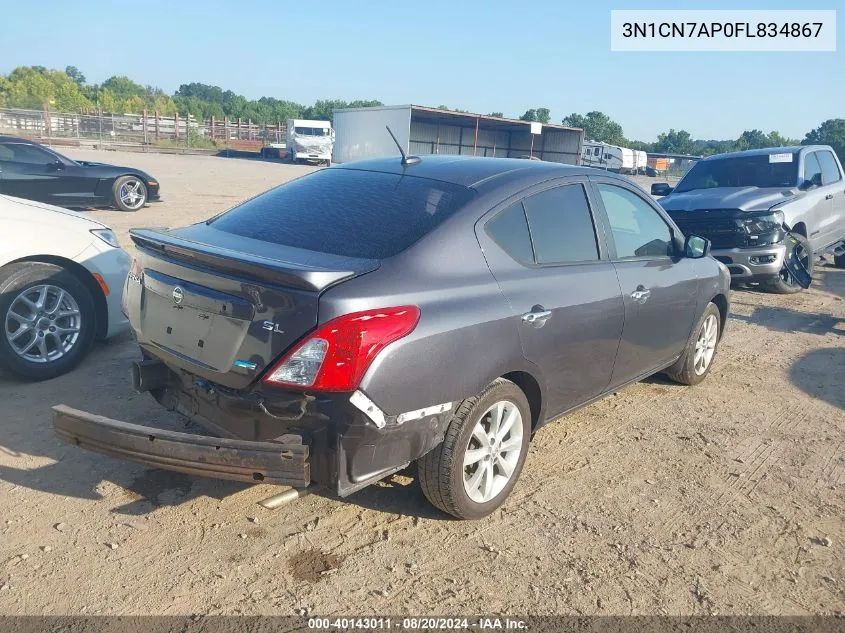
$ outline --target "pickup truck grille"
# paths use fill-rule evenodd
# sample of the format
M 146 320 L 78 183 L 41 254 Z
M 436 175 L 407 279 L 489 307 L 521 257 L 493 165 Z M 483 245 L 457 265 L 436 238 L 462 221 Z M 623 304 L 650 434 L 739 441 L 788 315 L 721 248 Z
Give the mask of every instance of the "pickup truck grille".
M 694 234 L 709 239 L 714 249 L 733 248 L 749 246 L 749 235 L 739 222 L 741 211 L 732 209 L 720 209 L 718 210 L 697 210 L 689 212 L 669 212 L 670 216 L 685 235 Z

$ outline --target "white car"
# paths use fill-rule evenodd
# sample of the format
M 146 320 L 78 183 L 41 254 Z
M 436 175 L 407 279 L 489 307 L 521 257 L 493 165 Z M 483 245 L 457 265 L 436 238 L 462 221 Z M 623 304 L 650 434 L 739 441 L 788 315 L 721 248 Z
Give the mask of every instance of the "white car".
M 0 365 L 21 377 L 38 380 L 56 377 L 70 371 L 87 355 L 95 340 L 104 340 L 128 329 L 128 321 L 121 311 L 121 299 L 131 260 L 110 228 L 84 214 L 28 200 L 0 195 Z

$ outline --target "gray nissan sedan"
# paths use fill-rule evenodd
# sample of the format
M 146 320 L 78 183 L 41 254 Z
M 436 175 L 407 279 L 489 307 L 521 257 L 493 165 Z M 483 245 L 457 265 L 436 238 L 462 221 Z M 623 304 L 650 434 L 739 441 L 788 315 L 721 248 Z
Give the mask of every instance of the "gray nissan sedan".
M 710 256 L 707 239 L 683 235 L 657 203 L 629 180 L 603 171 L 536 161 L 446 156 L 401 157 L 346 164 L 323 169 L 263 193 L 205 222 L 173 230 L 135 230 L 130 234 L 138 250 L 122 298 L 143 358 L 131 367 L 135 387 L 206 428 L 211 435 L 180 433 L 130 424 L 61 406 L 54 407 L 54 426 L 60 438 L 81 447 L 160 468 L 239 481 L 288 485 L 298 490 L 327 489 L 344 497 L 415 462 L 422 491 L 435 506 L 458 518 L 478 520 L 502 505 L 518 481 L 533 434 L 546 422 L 589 403 L 622 386 L 660 371 L 686 386 L 701 382 L 711 369 L 729 312 L 728 270 Z

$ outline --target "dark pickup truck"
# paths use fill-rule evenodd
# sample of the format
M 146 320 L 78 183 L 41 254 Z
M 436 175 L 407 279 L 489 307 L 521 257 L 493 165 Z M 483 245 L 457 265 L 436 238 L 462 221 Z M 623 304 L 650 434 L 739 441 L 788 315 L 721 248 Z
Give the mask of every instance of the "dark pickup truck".
M 812 275 L 814 255 L 831 252 L 838 267 L 845 267 L 845 182 L 841 165 L 832 147 L 816 145 L 771 148 L 716 155 L 698 161 L 674 188 L 664 183 L 652 184 L 651 195 L 664 196 L 658 201 L 685 234 L 699 235 L 711 240 L 713 256 L 728 267 L 734 282 L 757 283 L 771 291 L 782 293 L 796 292 L 807 286 Z M 790 273 L 785 264 L 791 255 L 798 260 L 806 273 L 803 277 Z

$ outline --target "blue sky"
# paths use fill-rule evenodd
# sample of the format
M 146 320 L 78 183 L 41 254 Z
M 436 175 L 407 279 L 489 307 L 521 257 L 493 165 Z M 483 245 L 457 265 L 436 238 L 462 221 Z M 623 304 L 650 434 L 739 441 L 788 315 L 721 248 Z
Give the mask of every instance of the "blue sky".
M 837 53 L 611 53 L 609 31 L 611 8 L 640 9 L 837 9 L 842 2 L 816 1 L 810 7 L 798 1 L 734 2 L 628 2 L 611 5 L 600 2 L 436 0 L 409 2 L 373 0 L 323 0 L 314 3 L 265 0 L 182 2 L 150 0 L 139 3 L 116 3 L 103 0 L 43 0 L 37 3 L 6 2 L 0 23 L 0 72 L 6 73 L 18 65 L 77 66 L 92 83 L 118 74 L 171 91 L 192 80 L 217 85 L 252 98 L 264 95 L 310 103 L 319 98 L 376 98 L 387 104 L 445 105 L 477 112 L 503 111 L 506 116 L 518 116 L 531 107 L 549 107 L 555 122 L 571 112 L 603 111 L 622 124 L 627 137 L 648 141 L 670 127 L 687 129 L 697 138 L 735 138 L 745 129 L 760 128 L 798 138 L 827 118 L 845 118 L 845 41 L 839 24 Z

